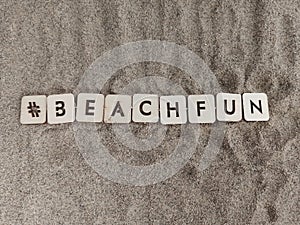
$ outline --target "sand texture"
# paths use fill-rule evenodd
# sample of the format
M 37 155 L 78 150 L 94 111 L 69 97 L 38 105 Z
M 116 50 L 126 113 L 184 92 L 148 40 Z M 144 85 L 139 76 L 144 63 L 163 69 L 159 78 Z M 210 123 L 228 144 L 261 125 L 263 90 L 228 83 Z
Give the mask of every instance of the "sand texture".
M 153 0 L 149 1 L 99 1 L 93 0 L 65 1 L 3 0 L 0 4 L 1 23 L 0 30 L 0 225 L 96 224 L 177 225 L 187 224 L 198 225 L 242 225 L 246 224 L 261 225 L 296 225 L 300 223 L 299 191 L 300 187 L 299 125 L 300 23 L 300 1 L 294 0 L 216 1 L 212 0 L 192 1 Z M 27 95 L 73 93 L 86 69 L 95 59 L 117 46 L 125 43 L 146 39 L 170 41 L 185 46 L 201 57 L 217 77 L 223 92 L 239 93 L 250 92 L 264 92 L 269 96 L 270 122 L 250 122 L 226 123 L 225 137 L 219 155 L 206 171 L 200 173 L 195 166 L 210 130 L 210 125 L 203 125 L 203 140 L 199 144 L 196 152 L 183 169 L 169 179 L 158 184 L 142 187 L 135 187 L 114 183 L 96 173 L 85 161 L 75 142 L 72 124 L 26 126 L 19 123 L 21 97 Z M 132 65 L 118 72 L 105 87 L 104 93 L 120 93 L 120 89 L 134 80 L 145 76 L 158 75 L 170 79 L 179 85 L 189 94 L 198 93 L 192 82 L 182 71 L 169 66 L 151 62 Z M 178 126 L 169 126 L 165 141 L 153 152 L 136 152 L 126 147 L 115 138 L 110 125 L 104 125 L 101 130 L 112 155 L 121 161 L 136 165 L 147 165 L 168 156 L 177 142 Z M 135 135 L 147 136 L 147 125 L 131 124 Z

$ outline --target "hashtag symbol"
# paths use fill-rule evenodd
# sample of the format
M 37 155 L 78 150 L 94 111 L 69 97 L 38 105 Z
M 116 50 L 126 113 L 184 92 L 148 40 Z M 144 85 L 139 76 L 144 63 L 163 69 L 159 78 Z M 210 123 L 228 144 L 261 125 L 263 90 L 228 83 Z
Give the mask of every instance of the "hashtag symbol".
M 36 102 L 29 102 L 29 106 L 26 108 L 29 109 L 28 112 L 29 113 L 33 116 L 31 117 L 39 117 L 39 113 L 41 112 L 39 109 L 40 107 L 36 105 Z

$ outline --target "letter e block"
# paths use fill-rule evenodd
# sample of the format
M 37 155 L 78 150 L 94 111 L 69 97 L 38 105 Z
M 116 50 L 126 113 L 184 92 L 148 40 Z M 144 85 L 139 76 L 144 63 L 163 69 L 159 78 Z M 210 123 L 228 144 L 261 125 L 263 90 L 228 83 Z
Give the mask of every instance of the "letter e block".
M 100 94 L 80 93 L 77 97 L 77 103 L 76 120 L 79 122 L 102 122 L 103 118 L 104 99 L 104 95 Z

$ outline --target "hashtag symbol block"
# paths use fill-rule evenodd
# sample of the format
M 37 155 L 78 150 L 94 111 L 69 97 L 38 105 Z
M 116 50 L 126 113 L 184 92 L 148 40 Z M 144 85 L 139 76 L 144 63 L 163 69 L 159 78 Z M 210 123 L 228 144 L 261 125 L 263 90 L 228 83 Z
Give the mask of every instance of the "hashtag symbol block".
M 40 106 L 36 105 L 36 102 L 29 102 L 29 106 L 27 108 L 29 109 L 28 112 L 29 113 L 33 116 L 31 117 L 39 117 L 39 113 L 42 111 L 39 110 Z
M 22 98 L 21 107 L 21 111 L 20 122 L 23 124 L 41 124 L 46 122 L 46 112 L 47 108 L 46 107 L 47 97 L 44 95 L 38 95 L 34 96 L 25 96 Z

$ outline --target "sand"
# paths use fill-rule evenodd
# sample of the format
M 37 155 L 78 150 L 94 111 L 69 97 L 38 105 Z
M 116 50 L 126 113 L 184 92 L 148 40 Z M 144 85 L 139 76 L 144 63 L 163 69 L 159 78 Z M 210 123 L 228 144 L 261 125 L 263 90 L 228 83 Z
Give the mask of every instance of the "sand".
M 0 57 L 0 221 L 2 225 L 37 224 L 41 225 L 52 224 L 191 224 L 195 225 L 210 224 L 256 224 L 279 224 L 295 225 L 300 223 L 299 190 L 299 106 L 300 40 L 300 4 L 298 0 L 216 1 L 92 1 L 29 1 L 1 1 Z M 209 125 L 203 125 L 203 142 L 199 142 L 196 152 L 186 165 L 174 176 L 157 184 L 139 187 L 115 183 L 105 178 L 92 169 L 83 157 L 75 140 L 72 124 L 50 125 L 46 124 L 31 126 L 19 124 L 21 97 L 27 95 L 73 93 L 85 71 L 92 62 L 107 51 L 124 43 L 148 39 L 169 41 L 186 47 L 201 57 L 217 77 L 223 92 L 237 93 L 252 92 L 262 92 L 268 94 L 270 111 L 270 122 L 250 122 L 226 123 L 225 135 L 219 154 L 207 170 L 200 172 L 196 166 L 210 130 Z M 107 85 L 103 93 L 119 93 L 120 88 L 137 78 L 159 74 L 178 84 L 189 94 L 198 92 L 192 80 L 181 71 L 172 67 L 155 63 L 141 63 L 127 68 L 117 73 Z M 178 125 L 169 127 L 165 141 L 154 152 L 136 152 L 126 147 L 115 138 L 110 125 L 105 125 L 101 131 L 112 155 L 121 161 L 138 165 L 150 164 L 169 155 L 177 141 Z M 147 126 L 132 124 L 135 135 L 147 136 Z

